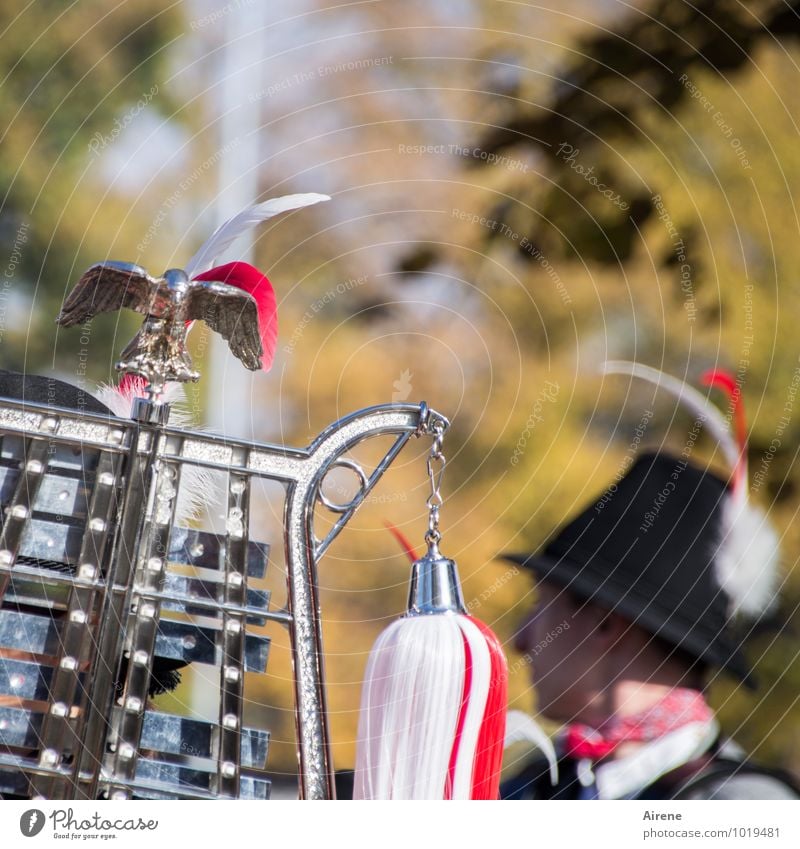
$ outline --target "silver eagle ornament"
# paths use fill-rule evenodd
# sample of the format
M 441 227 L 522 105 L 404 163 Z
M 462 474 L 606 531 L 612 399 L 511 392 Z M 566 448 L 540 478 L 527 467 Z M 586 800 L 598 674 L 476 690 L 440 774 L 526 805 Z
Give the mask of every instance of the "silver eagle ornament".
M 146 316 L 142 327 L 121 354 L 117 370 L 140 375 L 148 381 L 152 392 L 160 393 L 168 381 L 197 381 L 200 376 L 194 368 L 185 344 L 187 332 L 191 321 L 202 320 L 227 341 L 232 353 L 250 370 L 260 369 L 263 352 L 259 329 L 258 307 L 255 299 L 246 291 L 224 283 L 190 279 L 183 269 L 168 269 L 161 278 L 152 277 L 144 268 L 132 263 L 108 261 L 92 266 L 83 274 L 66 299 L 56 322 L 64 328 L 80 325 L 100 313 L 128 308 Z

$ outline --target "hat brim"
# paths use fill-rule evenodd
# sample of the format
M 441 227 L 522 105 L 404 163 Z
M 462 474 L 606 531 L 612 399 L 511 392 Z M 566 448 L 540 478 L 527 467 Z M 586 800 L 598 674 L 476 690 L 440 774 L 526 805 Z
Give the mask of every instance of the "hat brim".
M 578 564 L 566 557 L 556 558 L 543 553 L 527 554 L 503 554 L 501 558 L 531 571 L 538 580 L 559 586 L 584 601 L 590 601 L 619 614 L 654 635 L 703 662 L 715 667 L 724 669 L 750 689 L 756 689 L 756 681 L 738 645 L 729 633 L 704 630 L 702 622 L 681 621 L 679 606 L 659 603 L 659 587 L 649 587 L 617 579 L 613 568 L 605 568 L 594 561 L 589 564 Z

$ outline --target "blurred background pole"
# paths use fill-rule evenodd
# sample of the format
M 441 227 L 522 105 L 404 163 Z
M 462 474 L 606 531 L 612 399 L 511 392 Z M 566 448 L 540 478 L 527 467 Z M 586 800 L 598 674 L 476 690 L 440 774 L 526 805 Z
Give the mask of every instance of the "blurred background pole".
M 219 176 L 214 221 L 214 228 L 257 200 L 260 164 L 258 127 L 259 121 L 258 99 L 251 101 L 248 96 L 257 94 L 262 84 L 259 44 L 263 38 L 265 7 L 261 3 L 249 4 L 234 7 L 225 17 L 219 73 L 220 84 L 210 86 L 216 97 L 215 116 L 218 126 L 218 150 L 226 152 L 219 159 Z M 247 370 L 232 355 L 226 342 L 211 332 L 204 377 L 206 399 L 205 418 L 208 429 L 232 437 L 253 438 L 254 373 Z M 219 695 L 216 683 L 194 674 L 190 680 L 192 715 L 216 721 L 219 708 Z M 219 261 L 219 265 L 234 259 L 252 263 L 254 258 L 253 236 L 243 235 Z M 209 515 L 222 522 L 224 502 L 209 506 Z
M 214 87 L 217 98 L 217 118 L 219 129 L 219 150 L 231 152 L 219 158 L 219 176 L 214 227 L 256 202 L 259 191 L 260 154 L 259 115 L 259 93 L 262 87 L 262 45 L 265 40 L 267 3 L 235 3 L 224 19 L 224 39 L 220 72 L 221 84 Z M 243 369 L 230 352 L 226 342 L 211 333 L 206 383 L 210 398 L 205 412 L 209 429 L 234 437 L 253 438 L 253 407 L 255 374 Z M 254 259 L 253 239 L 244 235 L 221 260 L 220 264 L 234 259 L 252 263 Z

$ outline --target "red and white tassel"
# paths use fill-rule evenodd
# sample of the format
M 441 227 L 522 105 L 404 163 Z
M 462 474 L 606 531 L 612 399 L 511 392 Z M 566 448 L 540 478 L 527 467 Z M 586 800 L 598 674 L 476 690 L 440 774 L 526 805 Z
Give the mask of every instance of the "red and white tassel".
M 492 630 L 483 622 L 473 617 L 467 617 L 480 630 L 489 650 L 490 665 L 489 691 L 487 697 L 478 739 L 473 772 L 472 799 L 494 800 L 498 798 L 506 728 L 508 667 L 501 643 Z
M 499 641 L 487 626 L 466 614 L 454 562 L 443 557 L 432 543 L 424 557 L 415 560 L 412 547 L 397 529 L 392 530 L 414 562 L 408 614 L 388 627 L 378 638 L 369 659 L 363 687 L 357 750 L 354 792 L 355 799 L 497 799 L 504 739 L 508 675 L 507 664 Z

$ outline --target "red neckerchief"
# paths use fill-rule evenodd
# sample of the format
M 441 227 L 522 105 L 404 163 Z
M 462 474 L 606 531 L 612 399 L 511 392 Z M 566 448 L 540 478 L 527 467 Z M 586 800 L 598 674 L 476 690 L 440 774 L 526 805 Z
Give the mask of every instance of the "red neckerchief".
M 613 719 L 600 731 L 584 724 L 574 723 L 566 727 L 565 754 L 571 758 L 598 760 L 611 754 L 623 742 L 648 742 L 659 738 L 670 732 L 689 724 L 710 721 L 714 714 L 699 691 L 683 688 L 676 688 L 655 704 L 640 712 L 627 716 Z

